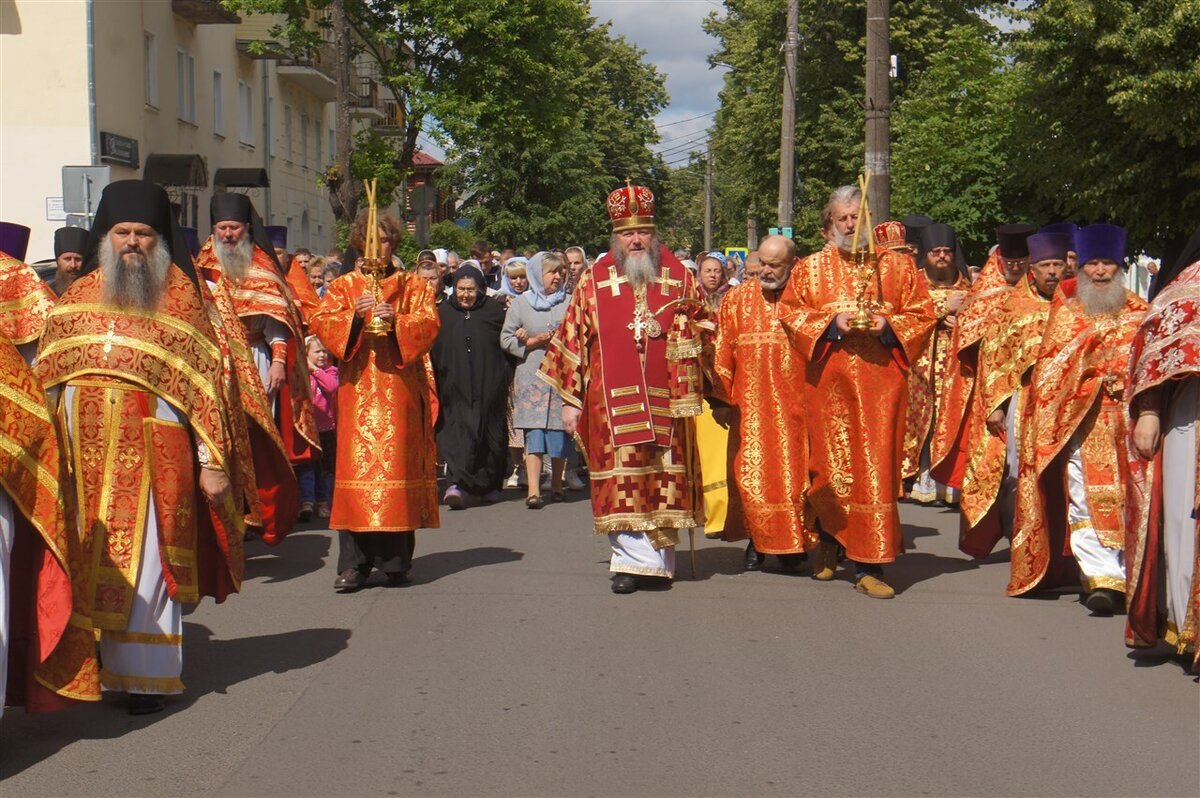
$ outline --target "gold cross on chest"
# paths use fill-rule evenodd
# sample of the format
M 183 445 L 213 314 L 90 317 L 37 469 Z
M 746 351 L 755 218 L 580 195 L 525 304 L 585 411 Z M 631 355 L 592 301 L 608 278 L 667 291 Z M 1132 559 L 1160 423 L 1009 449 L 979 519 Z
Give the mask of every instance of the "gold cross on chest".
M 673 288 L 682 287 L 684 281 L 672 279 L 667 274 L 661 274 L 655 282 L 660 286 L 662 296 L 669 296 L 669 288 Z
M 117 338 L 115 331 L 116 321 L 110 320 L 107 331 L 104 337 L 105 344 L 103 350 L 105 365 L 107 365 L 108 357 Z
M 618 296 L 620 293 L 620 285 L 628 282 L 624 276 L 616 275 L 610 269 L 610 279 L 596 283 L 598 289 L 607 288 L 611 288 L 612 296 Z

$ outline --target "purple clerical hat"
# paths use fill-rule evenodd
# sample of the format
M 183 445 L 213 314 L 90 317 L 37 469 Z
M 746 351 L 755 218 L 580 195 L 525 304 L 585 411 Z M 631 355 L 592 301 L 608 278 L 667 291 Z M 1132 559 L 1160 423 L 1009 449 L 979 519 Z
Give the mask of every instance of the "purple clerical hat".
M 1126 254 L 1127 232 L 1119 226 L 1108 224 L 1091 224 L 1078 229 L 1075 240 L 1078 263 L 1082 266 L 1090 261 L 1102 259 L 1111 260 L 1123 267 L 1125 263 Z
M 996 237 L 999 248 L 1000 255 L 1007 260 L 1019 260 L 1029 257 L 1029 253 L 1026 238 L 1037 230 L 1030 225 L 1021 223 L 1000 225 L 996 229 Z
M 22 225 L 6 222 L 0 222 L 0 250 L 17 260 L 24 261 L 26 255 L 32 229 Z
M 1065 261 L 1068 251 L 1072 244 L 1072 238 L 1065 233 L 1057 232 L 1039 232 L 1027 237 L 1027 244 L 1031 263 L 1037 263 L 1041 261 L 1052 260 Z
M 275 248 L 286 250 L 287 246 L 288 227 L 279 225 L 265 225 L 268 237 Z
M 199 254 L 200 248 L 200 243 L 197 229 L 189 227 L 181 227 L 180 229 L 184 239 L 193 258 Z

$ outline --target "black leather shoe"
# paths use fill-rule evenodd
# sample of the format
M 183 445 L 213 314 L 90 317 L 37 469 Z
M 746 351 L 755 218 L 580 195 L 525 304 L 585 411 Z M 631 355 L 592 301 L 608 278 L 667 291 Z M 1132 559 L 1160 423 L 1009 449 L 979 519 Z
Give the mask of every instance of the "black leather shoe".
M 613 593 L 620 594 L 630 594 L 636 592 L 639 587 L 635 575 L 620 573 L 613 576 L 611 588 Z
M 367 578 L 367 574 L 355 568 L 350 568 L 340 573 L 335 580 L 334 587 L 336 591 L 344 593 L 354 592 L 362 588 Z
M 1105 588 L 1098 588 L 1087 595 L 1084 601 L 1086 608 L 1094 614 L 1100 616 L 1110 616 L 1120 609 L 1123 602 L 1123 595 L 1114 590 Z
M 129 693 L 128 714 L 132 716 L 153 714 L 165 710 L 165 700 L 163 696 L 151 694 Z
M 787 573 L 794 573 L 799 571 L 802 565 L 807 559 L 806 555 L 802 553 L 779 554 L 778 556 L 780 571 Z
M 760 570 L 765 559 L 765 555 L 761 554 L 755 549 L 752 541 L 750 541 L 747 546 L 744 559 L 744 570 L 749 571 L 756 571 Z
M 387 573 L 386 585 L 389 587 L 397 587 L 411 584 L 412 578 L 407 570 L 403 572 L 395 572 Z

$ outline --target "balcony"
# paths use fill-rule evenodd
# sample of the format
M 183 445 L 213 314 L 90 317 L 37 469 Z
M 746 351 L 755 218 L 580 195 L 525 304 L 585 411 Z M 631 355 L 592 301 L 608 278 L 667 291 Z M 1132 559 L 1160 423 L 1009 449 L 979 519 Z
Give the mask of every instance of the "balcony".
M 280 80 L 288 80 L 308 91 L 324 102 L 332 102 L 337 98 L 336 55 L 332 46 L 322 43 L 302 57 L 288 57 L 278 60 L 277 71 Z
M 403 107 L 397 102 L 390 100 L 385 100 L 379 105 L 382 116 L 372 124 L 372 130 L 382 136 L 401 136 L 405 134 L 405 117 Z
M 207 24 L 237 24 L 241 22 L 240 16 L 224 7 L 219 0 L 171 0 L 171 7 L 174 14 L 198 25 Z
M 359 89 L 352 101 L 351 108 L 351 117 L 370 120 L 372 124 L 384 119 L 384 112 L 380 105 L 380 86 L 373 78 L 359 78 Z

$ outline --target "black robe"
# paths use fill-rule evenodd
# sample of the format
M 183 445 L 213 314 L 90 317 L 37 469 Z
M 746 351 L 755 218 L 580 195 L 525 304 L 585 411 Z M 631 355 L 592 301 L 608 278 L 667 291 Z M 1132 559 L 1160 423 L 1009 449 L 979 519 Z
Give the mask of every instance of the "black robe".
M 500 489 L 508 471 L 508 451 L 507 405 L 513 368 L 500 344 L 500 332 L 507 313 L 499 301 L 482 295 L 473 308 L 463 309 L 452 295 L 438 306 L 441 326 L 431 354 L 436 378 L 440 409 L 435 431 L 440 453 L 448 468 L 448 484 L 457 484 L 462 491 L 478 496 Z

